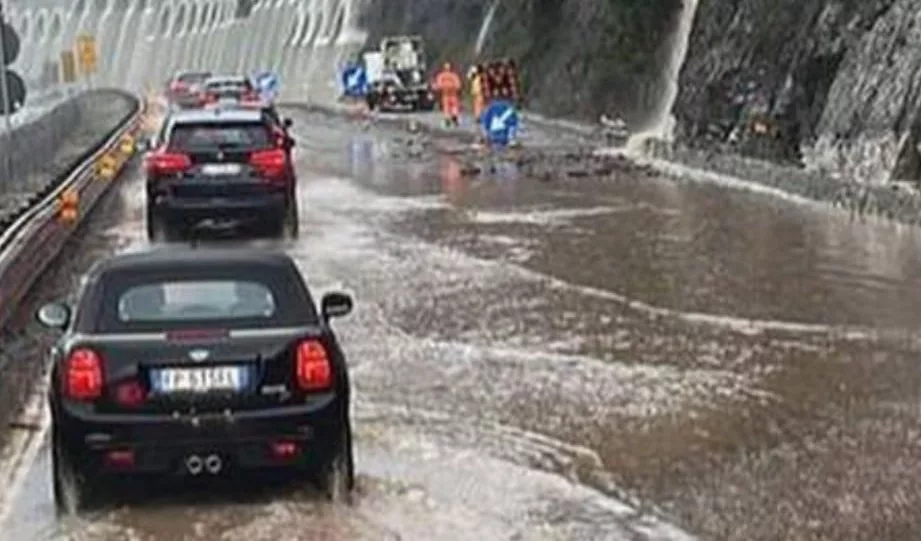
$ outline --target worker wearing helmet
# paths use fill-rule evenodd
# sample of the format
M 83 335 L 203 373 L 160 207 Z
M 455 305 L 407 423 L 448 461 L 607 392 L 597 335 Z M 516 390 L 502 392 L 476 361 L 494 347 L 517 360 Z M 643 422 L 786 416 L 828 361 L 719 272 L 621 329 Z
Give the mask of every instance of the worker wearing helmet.
M 436 75 L 433 86 L 434 90 L 439 92 L 440 96 L 442 111 L 445 117 L 446 124 L 457 126 L 460 114 L 460 96 L 463 86 L 461 78 L 453 69 L 451 64 L 446 62 L 440 72 Z

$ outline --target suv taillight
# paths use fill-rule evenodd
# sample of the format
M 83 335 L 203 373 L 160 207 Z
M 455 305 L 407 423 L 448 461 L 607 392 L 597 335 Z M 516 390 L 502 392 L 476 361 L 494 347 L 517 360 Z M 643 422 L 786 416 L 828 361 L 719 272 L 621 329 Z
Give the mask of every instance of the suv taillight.
M 66 397 L 75 400 L 85 401 L 94 400 L 100 397 L 103 391 L 103 370 L 101 357 L 95 351 L 85 348 L 79 348 L 71 352 L 64 364 L 62 375 L 63 390 Z
M 145 157 L 145 168 L 148 174 L 152 176 L 165 176 L 174 175 L 185 171 L 191 167 L 191 160 L 189 156 L 181 153 L 171 153 L 160 151 L 156 151 Z
M 296 379 L 298 387 L 303 391 L 320 391 L 329 389 L 332 385 L 332 367 L 325 347 L 319 340 L 306 340 L 298 343 L 296 354 Z
M 271 181 L 284 180 L 287 163 L 287 158 L 285 150 L 276 148 L 269 150 L 265 150 L 253 152 L 250 158 L 250 163 L 261 177 Z
M 176 92 L 183 91 L 187 89 L 187 87 L 184 83 L 178 81 L 174 82 L 170 85 L 170 87 L 171 91 Z

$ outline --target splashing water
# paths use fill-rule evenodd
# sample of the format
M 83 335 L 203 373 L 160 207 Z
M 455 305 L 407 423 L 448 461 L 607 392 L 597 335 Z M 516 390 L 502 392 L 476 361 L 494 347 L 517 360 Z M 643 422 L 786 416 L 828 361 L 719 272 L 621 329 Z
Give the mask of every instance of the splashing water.
M 674 135 L 674 129 L 677 123 L 671 111 L 679 91 L 679 75 L 687 54 L 691 32 L 699 0 L 683 0 L 677 28 L 673 36 L 672 48 L 666 65 L 665 76 L 666 90 L 662 98 L 659 102 L 648 124 L 637 133 L 631 136 L 627 143 L 628 152 L 637 152 L 643 149 L 648 139 L 658 139 L 671 140 Z
M 477 57 L 481 54 L 484 43 L 490 27 L 494 18 L 497 8 L 499 4 L 499 0 L 495 0 L 491 5 L 485 16 L 476 40 L 474 52 Z

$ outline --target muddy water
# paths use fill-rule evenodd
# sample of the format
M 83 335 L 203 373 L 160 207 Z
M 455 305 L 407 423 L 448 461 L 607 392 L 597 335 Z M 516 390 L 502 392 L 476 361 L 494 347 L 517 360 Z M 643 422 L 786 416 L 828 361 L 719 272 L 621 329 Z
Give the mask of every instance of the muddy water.
M 360 497 L 354 509 L 332 508 L 305 487 L 250 480 L 190 487 L 144 486 L 125 494 L 123 504 L 94 516 L 57 519 L 52 510 L 47 449 L 38 430 L 7 493 L 2 539 L 92 539 L 579 540 L 688 539 L 675 524 L 716 539 L 797 539 L 842 527 L 834 505 L 816 505 L 841 498 L 842 485 L 828 482 L 846 456 L 862 466 L 848 493 L 891 511 L 879 480 L 909 504 L 918 487 L 912 476 L 882 475 L 880 465 L 912 456 L 869 444 L 903 425 L 869 431 L 880 407 L 901 412 L 891 423 L 912 423 L 915 377 L 909 366 L 911 344 L 877 343 L 856 332 L 848 341 L 833 335 L 844 326 L 866 330 L 911 327 L 920 319 L 914 278 L 920 252 L 912 234 L 737 192 L 617 173 L 603 179 L 526 178 L 510 163 L 493 162 L 494 173 L 465 177 L 469 163 L 485 161 L 438 142 L 298 113 L 302 238 L 282 246 L 296 258 L 316 291 L 342 286 L 356 293 L 357 311 L 337 325 L 353 371 Z M 89 236 L 107 250 L 144 248 L 140 180 L 136 175 L 120 186 L 107 218 L 93 225 Z M 855 538 L 895 516 L 868 510 L 844 532 Z M 785 504 L 803 512 L 783 521 Z

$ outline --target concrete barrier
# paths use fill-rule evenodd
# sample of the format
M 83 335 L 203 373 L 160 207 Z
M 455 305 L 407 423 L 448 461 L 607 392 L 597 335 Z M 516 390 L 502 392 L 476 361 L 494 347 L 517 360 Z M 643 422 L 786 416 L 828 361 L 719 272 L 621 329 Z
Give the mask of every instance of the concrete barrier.
M 112 184 L 112 180 L 134 154 L 134 146 L 129 144 L 143 125 L 144 104 L 141 100 L 124 91 L 109 91 L 113 95 L 133 105 L 122 116 L 114 121 L 106 132 L 99 135 L 94 144 L 79 155 L 75 164 L 65 172 L 45 180 L 44 185 L 27 208 L 0 230 L 0 327 L 14 314 L 16 307 L 45 268 L 57 255 L 74 230 L 91 211 L 96 203 Z M 88 114 L 85 108 L 80 114 Z
M 97 90 L 84 93 L 55 107 L 46 114 L 32 122 L 16 129 L 10 134 L 0 134 L 0 233 L 52 189 L 60 177 L 81 163 L 87 151 L 91 149 L 129 114 L 137 108 L 137 99 L 121 90 Z

